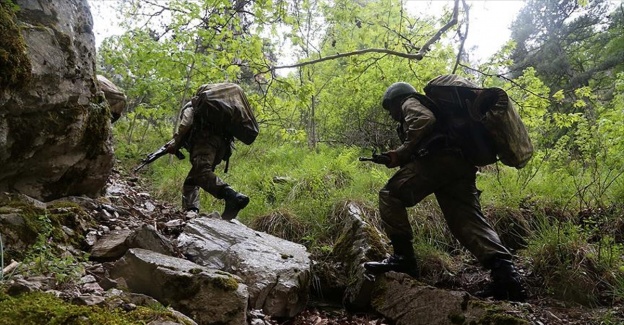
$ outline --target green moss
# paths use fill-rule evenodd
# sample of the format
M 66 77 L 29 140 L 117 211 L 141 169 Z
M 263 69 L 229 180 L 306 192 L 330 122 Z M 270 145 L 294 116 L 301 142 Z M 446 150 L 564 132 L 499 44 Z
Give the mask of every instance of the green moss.
M 8 0 L 0 0 L 0 91 L 7 89 L 18 89 L 27 85 L 31 77 L 31 63 L 28 57 L 25 42 L 19 27 L 16 23 L 15 8 L 14 4 Z
M 96 158 L 104 153 L 105 144 L 109 139 L 111 130 L 110 125 L 110 110 L 108 105 L 103 102 L 98 103 L 91 103 L 89 112 L 88 113 L 87 121 L 82 143 L 86 151 L 88 160 Z
M 68 126 L 75 124 L 82 113 L 82 108 L 78 106 L 70 107 L 63 107 L 49 108 L 46 112 L 38 112 L 26 114 L 22 114 L 18 116 L 7 116 L 7 122 L 8 126 L 12 131 L 12 136 L 15 141 L 11 147 L 11 157 L 18 159 L 31 155 L 31 152 L 36 145 L 36 141 L 44 136 L 66 134 Z M 37 129 L 37 133 L 32 131 Z
M 531 324 L 525 320 L 515 316 L 507 314 L 506 311 L 499 306 L 491 303 L 487 303 L 483 301 L 471 299 L 469 303 L 471 309 L 478 309 L 485 310 L 485 314 L 482 318 L 478 320 L 477 324 L 490 325 L 526 325 Z
M 488 312 L 483 318 L 479 320 L 479 324 L 496 325 L 529 325 L 530 323 L 523 319 L 510 315 L 506 314 L 502 312 L 496 312 L 492 313 Z
M 96 223 L 84 209 L 79 205 L 75 203 L 66 201 L 58 201 L 48 207 L 48 217 L 53 227 L 53 238 L 60 240 L 64 243 L 79 247 L 84 237 L 83 231 L 89 227 L 95 227 Z M 68 237 L 62 230 L 62 225 L 72 230 L 76 234 L 72 237 Z
M 464 324 L 465 320 L 466 319 L 464 315 L 460 314 L 452 314 L 448 316 L 449 320 L 452 324 Z
M 93 306 L 79 306 L 68 303 L 50 294 L 40 293 L 29 293 L 14 297 L 9 297 L 5 295 L 0 295 L 0 324 L 12 324 L 19 319 L 21 324 L 27 325 L 34 324 L 40 324 L 43 319 L 47 320 L 46 323 L 51 325 L 62 324 L 72 325 L 77 324 L 145 324 L 156 319 L 176 321 L 172 313 L 162 308 L 156 309 L 145 307 L 139 307 L 133 311 L 127 312 L 117 309 L 111 309 Z
M 51 205 L 46 209 L 38 208 L 29 203 L 16 198 L 11 199 L 7 198 L 0 209 L 0 214 L 14 214 L 20 217 L 23 222 L 23 226 L 1 225 L 17 236 L 13 240 L 19 240 L 27 246 L 31 246 L 35 245 L 39 242 L 44 242 L 51 238 L 57 244 L 68 244 L 79 248 L 84 237 L 83 231 L 91 226 L 95 226 L 95 222 L 84 210 L 81 206 L 71 202 L 58 202 Z M 8 250 L 10 256 L 5 258 L 22 259 L 29 253 L 28 250 L 14 251 Z M 63 225 L 74 231 L 74 235 L 70 236 L 63 231 Z M 49 247 L 54 250 L 54 245 Z
M 43 209 L 37 208 L 32 205 L 28 203 L 17 200 L 12 200 L 7 203 L 6 207 L 14 209 L 22 218 L 26 226 L 18 236 L 23 240 L 28 239 L 32 239 L 32 241 L 26 244 L 33 244 L 38 234 L 46 231 L 48 227 L 40 219 L 41 216 L 45 216 L 45 210 Z
M 231 276 L 219 276 L 212 279 L 212 284 L 216 287 L 221 289 L 225 291 L 234 291 L 238 289 L 238 281 L 234 278 Z

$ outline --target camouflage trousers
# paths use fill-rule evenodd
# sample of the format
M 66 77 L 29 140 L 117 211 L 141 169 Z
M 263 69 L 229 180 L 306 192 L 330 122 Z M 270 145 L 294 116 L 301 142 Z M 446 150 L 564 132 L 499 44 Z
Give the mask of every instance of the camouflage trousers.
M 399 238 L 414 239 L 406 208 L 412 207 L 431 194 L 435 195 L 450 230 L 460 243 L 470 251 L 484 267 L 489 268 L 494 260 L 499 259 L 511 261 L 512 255 L 502 244 L 498 235 L 484 217 L 479 201 L 480 193 L 476 187 L 476 167 L 465 160 L 458 151 L 443 151 L 419 158 L 403 166 L 390 178 L 385 186 L 379 191 L 379 209 L 383 227 L 389 238 Z
M 192 167 L 184 181 L 182 197 L 182 205 L 185 210 L 194 209 L 200 210 L 199 188 L 209 193 L 218 199 L 222 199 L 224 195 L 224 190 L 228 185 L 214 173 L 215 168 L 222 160 L 230 144 L 220 136 L 210 135 L 212 136 L 205 136 L 194 141 L 190 149 L 190 160 Z

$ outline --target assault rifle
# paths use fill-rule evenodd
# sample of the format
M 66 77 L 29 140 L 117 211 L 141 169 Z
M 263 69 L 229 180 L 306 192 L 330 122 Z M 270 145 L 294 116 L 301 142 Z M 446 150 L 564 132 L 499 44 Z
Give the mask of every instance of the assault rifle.
M 174 141 L 173 139 L 172 139 L 164 145 L 154 152 L 150 153 L 147 157 L 141 160 L 141 162 L 134 170 L 135 173 L 148 164 L 149 164 L 166 154 L 167 154 L 167 147 L 175 142 Z M 185 158 L 184 154 L 181 151 L 177 150 L 176 151 L 174 155 L 181 160 Z
M 376 154 L 376 150 L 373 150 L 372 155 L 371 157 L 359 157 L 359 161 L 370 161 L 379 164 L 386 164 L 390 162 L 390 157 L 386 155 L 382 154 Z

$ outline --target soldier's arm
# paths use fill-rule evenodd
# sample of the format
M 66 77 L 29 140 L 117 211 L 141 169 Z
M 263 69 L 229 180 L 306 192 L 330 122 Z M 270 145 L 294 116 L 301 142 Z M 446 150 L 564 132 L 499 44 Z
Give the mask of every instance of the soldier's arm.
M 410 98 L 403 103 L 402 108 L 403 114 L 405 121 L 406 135 L 406 139 L 400 147 L 395 150 L 398 158 L 398 162 L 402 164 L 409 161 L 415 149 L 419 144 L 420 141 L 433 130 L 436 119 L 432 111 L 423 105 L 415 98 Z
M 187 104 L 183 109 L 181 115 L 181 120 L 177 130 L 173 137 L 174 142 L 171 146 L 177 150 L 181 147 L 186 136 L 191 129 L 193 124 L 193 116 L 194 110 L 191 104 Z

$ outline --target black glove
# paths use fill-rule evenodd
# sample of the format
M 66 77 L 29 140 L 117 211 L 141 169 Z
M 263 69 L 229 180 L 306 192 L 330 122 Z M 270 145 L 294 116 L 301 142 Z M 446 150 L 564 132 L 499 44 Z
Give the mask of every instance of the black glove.
M 375 163 L 379 164 L 388 165 L 391 161 L 392 160 L 390 156 L 384 153 L 380 154 L 373 154 L 372 156 L 373 160 L 371 160 Z

